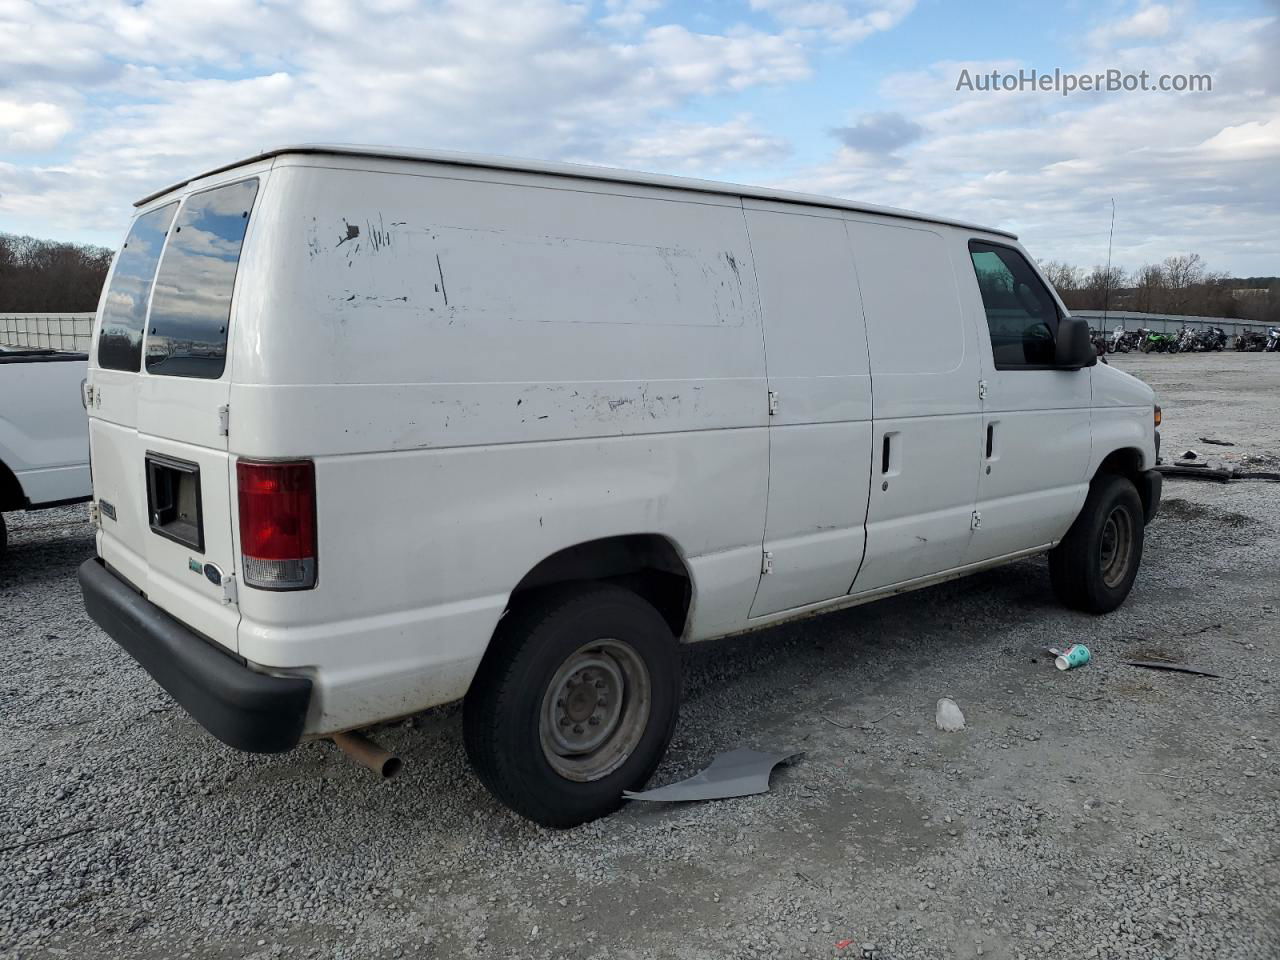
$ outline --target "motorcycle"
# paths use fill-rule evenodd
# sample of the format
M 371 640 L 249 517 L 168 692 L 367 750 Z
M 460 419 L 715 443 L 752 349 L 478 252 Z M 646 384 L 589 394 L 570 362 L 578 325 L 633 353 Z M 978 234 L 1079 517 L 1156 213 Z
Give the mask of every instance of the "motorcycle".
M 1263 350 L 1267 352 L 1273 352 L 1280 351 L 1280 327 L 1272 326 L 1268 330 L 1268 335 Z
M 1207 351 L 1223 351 L 1229 338 L 1221 327 L 1213 326 L 1202 332 L 1199 337 L 1200 349 Z
M 1189 326 L 1184 326 L 1168 345 L 1168 351 L 1172 353 L 1196 351 L 1199 347 L 1199 334 Z
M 1090 328 L 1090 338 L 1098 357 L 1102 357 L 1110 351 L 1110 343 L 1104 332 Z
M 1248 331 L 1237 335 L 1234 346 L 1237 351 L 1248 352 L 1256 352 L 1264 350 L 1267 340 L 1262 334 L 1252 331 Z
M 1108 348 L 1109 352 L 1127 353 L 1139 346 L 1142 331 L 1127 331 L 1121 326 L 1117 326 L 1112 333 L 1108 341 Z
M 1161 353 L 1169 351 L 1175 340 L 1172 335 L 1165 333 L 1157 333 L 1147 330 L 1139 349 L 1145 353 L 1156 352 Z

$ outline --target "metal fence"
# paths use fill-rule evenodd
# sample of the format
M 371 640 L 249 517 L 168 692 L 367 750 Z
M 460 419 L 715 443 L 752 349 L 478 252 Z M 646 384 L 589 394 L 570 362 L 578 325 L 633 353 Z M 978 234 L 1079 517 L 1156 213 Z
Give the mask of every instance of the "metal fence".
M 58 350 L 87 352 L 91 343 L 94 313 L 69 313 L 35 314 L 0 313 L 0 345 L 23 347 L 38 347 Z M 1249 330 L 1266 334 L 1268 323 L 1211 317 L 1153 314 L 1125 311 L 1075 310 L 1073 315 L 1085 318 L 1095 328 L 1109 333 L 1118 326 L 1130 330 L 1142 327 L 1161 333 L 1174 333 L 1186 326 L 1199 330 L 1217 325 L 1232 337 Z
M 87 352 L 90 347 L 95 313 L 80 313 L 21 314 L 17 313 L 0 313 L 0 345 L 18 347 L 44 348 L 72 352 Z
M 1128 330 L 1145 328 L 1157 333 L 1175 333 L 1187 325 L 1196 331 L 1219 326 L 1228 336 L 1235 337 L 1241 333 L 1251 331 L 1266 334 L 1269 324 L 1262 322 L 1211 317 L 1155 314 L 1125 311 L 1073 310 L 1071 315 L 1087 319 L 1093 328 L 1109 333 L 1118 327 Z

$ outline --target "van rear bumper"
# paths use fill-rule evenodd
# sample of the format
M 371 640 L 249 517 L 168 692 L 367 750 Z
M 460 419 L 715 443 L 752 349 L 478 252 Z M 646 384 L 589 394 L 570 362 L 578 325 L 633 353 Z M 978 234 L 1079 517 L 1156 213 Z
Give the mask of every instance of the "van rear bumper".
M 312 691 L 312 680 L 301 677 L 279 677 L 256 672 L 232 656 L 222 652 L 155 605 L 110 571 L 98 557 L 82 563 L 78 574 L 87 612 L 93 620 L 134 658 L 193 718 L 224 743 L 243 751 L 268 753 L 288 751 L 299 743 Z

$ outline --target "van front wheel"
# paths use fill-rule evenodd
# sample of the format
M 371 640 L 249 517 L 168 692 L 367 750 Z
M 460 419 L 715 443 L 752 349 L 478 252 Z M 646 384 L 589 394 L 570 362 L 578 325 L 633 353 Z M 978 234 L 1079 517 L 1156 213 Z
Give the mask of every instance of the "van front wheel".
M 498 800 L 545 827 L 571 827 L 608 814 L 622 805 L 622 791 L 640 789 L 656 769 L 670 742 L 678 712 L 680 677 L 678 648 L 670 629 L 654 607 L 629 590 L 606 584 L 580 584 L 541 591 L 515 606 L 502 620 L 464 702 L 464 738 L 469 759 L 481 780 Z
M 1049 563 L 1052 586 L 1059 600 L 1069 607 L 1098 614 L 1115 610 L 1128 596 L 1140 565 L 1144 539 L 1144 512 L 1137 490 L 1128 478 L 1115 475 L 1102 475 L 1095 479 L 1081 512 L 1060 544 L 1049 553 Z

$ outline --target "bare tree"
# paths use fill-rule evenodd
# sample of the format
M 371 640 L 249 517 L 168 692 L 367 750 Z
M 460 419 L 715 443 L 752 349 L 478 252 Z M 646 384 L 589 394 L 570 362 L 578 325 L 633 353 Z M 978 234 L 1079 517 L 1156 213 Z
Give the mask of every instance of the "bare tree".
M 1144 265 L 1128 278 L 1120 268 L 1097 266 L 1086 274 L 1077 267 L 1063 262 L 1049 261 L 1040 265 L 1042 273 L 1055 287 L 1068 308 L 1074 310 L 1130 309 L 1138 312 L 1171 315 L 1193 315 L 1280 323 L 1280 277 L 1235 278 L 1221 272 L 1209 271 L 1202 257 L 1196 253 L 1167 256 L 1161 263 Z
M 1083 280 L 1080 269 L 1062 262 L 1054 261 L 1039 264 L 1041 271 L 1065 302 L 1068 294 L 1080 290 Z
M 96 308 L 113 253 L 105 248 L 42 240 L 30 237 L 0 234 L 0 312 L 88 312 Z
M 1096 265 L 1084 279 L 1081 288 L 1081 304 L 1076 308 L 1083 309 L 1101 310 L 1117 307 L 1117 294 L 1125 284 L 1126 275 L 1122 268 Z
M 1163 266 L 1157 265 L 1143 265 L 1134 275 L 1134 292 L 1132 301 L 1134 310 L 1149 313 L 1162 309 L 1162 302 L 1166 281 Z
M 1190 312 L 1188 308 L 1195 295 L 1195 288 L 1204 283 L 1205 277 L 1205 264 L 1198 253 L 1167 256 L 1161 265 L 1165 279 L 1165 293 L 1162 310 L 1177 314 L 1185 314 Z

